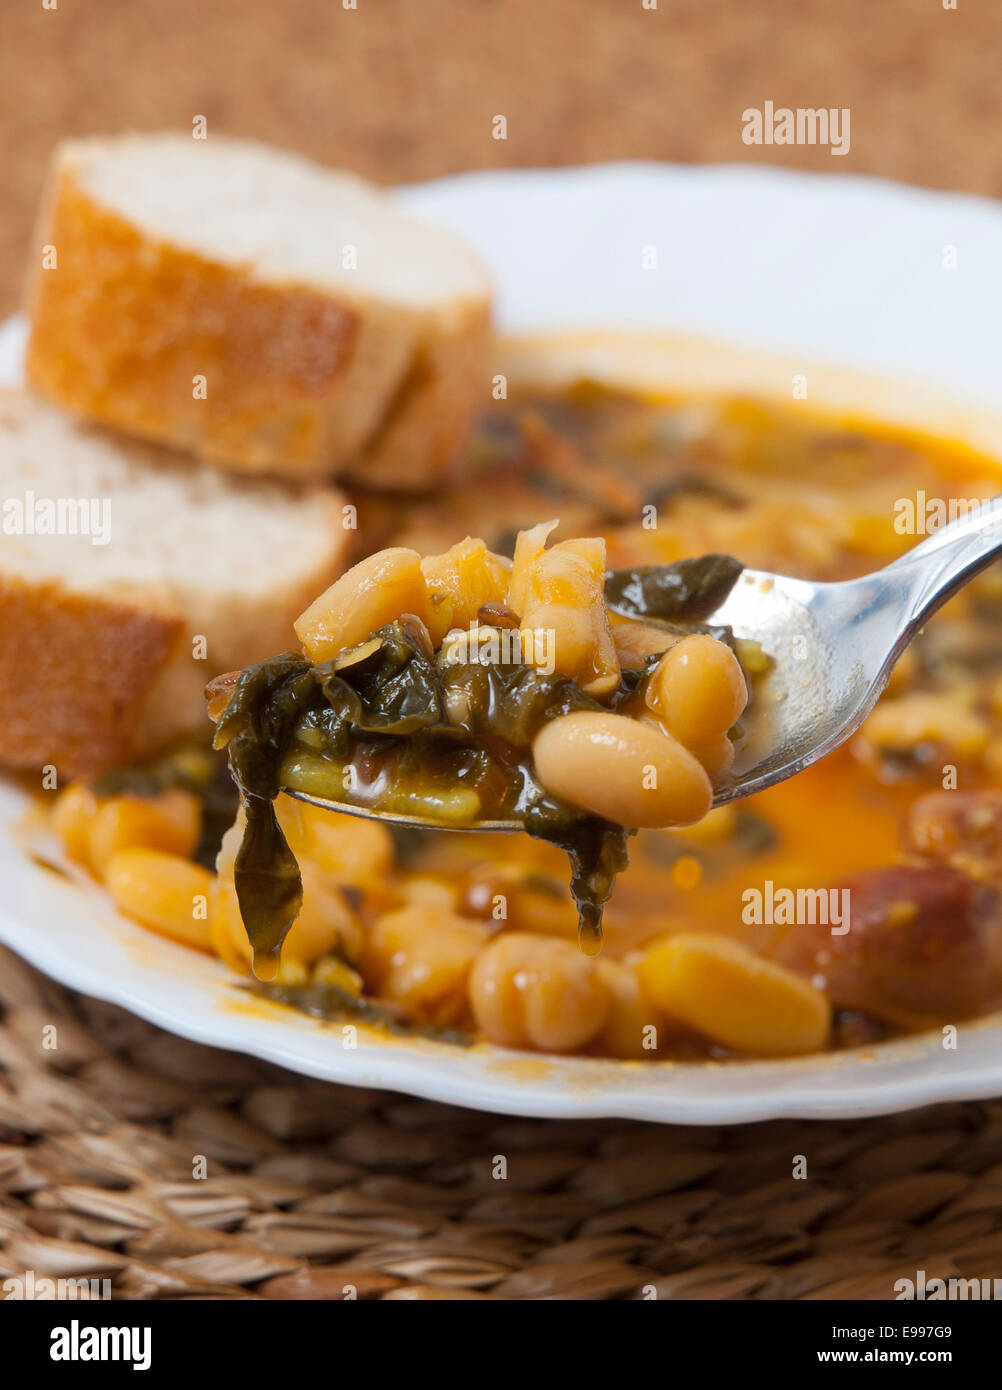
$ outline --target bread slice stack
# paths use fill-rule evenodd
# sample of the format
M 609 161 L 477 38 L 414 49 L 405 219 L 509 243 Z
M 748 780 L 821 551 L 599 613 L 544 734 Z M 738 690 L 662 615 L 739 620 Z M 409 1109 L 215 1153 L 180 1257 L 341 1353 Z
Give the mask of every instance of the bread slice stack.
M 351 560 L 352 510 L 332 476 L 380 488 L 424 489 L 449 473 L 486 387 L 488 291 L 476 263 L 442 234 L 402 216 L 387 197 L 361 181 L 243 141 L 154 135 L 67 142 L 56 153 L 33 252 L 26 372 L 34 393 L 0 393 L 0 764 L 34 772 L 55 764 L 62 779 L 136 762 L 207 726 L 203 690 L 210 678 L 294 645 L 293 619 Z
M 361 180 L 255 144 L 231 139 L 156 135 L 67 142 L 57 153 L 40 221 L 38 244 L 55 247 L 58 269 L 37 269 L 29 293 L 28 379 L 39 393 L 78 415 L 199 454 L 236 471 L 303 478 L 350 476 L 376 486 L 412 488 L 433 484 L 449 466 L 487 389 L 485 367 L 489 295 L 484 275 L 466 252 L 438 230 L 404 216 L 388 197 Z
M 1 392 L 0 405 L 0 763 L 30 770 L 51 764 L 73 775 L 129 764 L 206 725 L 204 687 L 210 676 L 293 643 L 292 619 L 344 568 L 351 533 L 343 528 L 341 493 L 321 485 L 292 490 L 270 481 L 234 479 L 176 455 L 80 425 L 23 393 Z

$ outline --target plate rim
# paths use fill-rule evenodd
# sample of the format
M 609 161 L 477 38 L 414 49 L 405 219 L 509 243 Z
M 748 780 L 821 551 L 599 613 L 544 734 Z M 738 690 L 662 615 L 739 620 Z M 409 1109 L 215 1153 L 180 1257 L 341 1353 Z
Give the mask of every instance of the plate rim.
M 450 1044 L 424 1044 L 436 1054 L 405 1040 L 388 1042 L 370 1029 L 359 1029 L 377 1044 L 371 1071 L 355 1072 L 336 1064 L 345 1053 L 332 1044 L 323 1059 L 296 1053 L 294 1038 L 319 1036 L 342 1025 L 291 1014 L 297 1021 L 290 1029 L 283 1007 L 261 1002 L 261 1012 L 277 1011 L 266 1029 L 239 1026 L 249 1016 L 223 1006 L 201 1017 L 167 1013 L 160 1005 L 86 964 L 75 969 L 66 955 L 47 955 L 43 943 L 0 907 L 0 943 L 42 973 L 70 990 L 118 1007 L 163 1030 L 205 1046 L 252 1056 L 298 1074 L 330 1083 L 394 1091 L 478 1111 L 558 1120 L 608 1118 L 689 1126 L 753 1123 L 781 1119 L 856 1119 L 903 1112 L 932 1104 L 989 1099 L 998 1095 L 1002 1074 L 990 1059 L 960 1075 L 935 1072 L 859 1087 L 861 1069 L 886 1062 L 886 1051 L 931 1043 L 933 1032 L 891 1040 L 867 1050 L 864 1058 L 850 1052 L 774 1060 L 758 1059 L 690 1063 L 665 1061 L 626 1063 L 610 1060 L 522 1052 L 481 1043 L 474 1054 L 499 1069 L 510 1066 L 513 1072 L 538 1065 L 584 1075 L 554 1076 L 559 1093 L 534 1093 L 530 1084 L 516 1078 L 505 1082 L 489 1074 L 488 1090 L 472 1093 L 463 1078 L 452 1084 L 448 1062 L 456 1057 Z M 706 1069 L 740 1076 L 753 1069 L 769 1073 L 834 1065 L 847 1071 L 846 1087 L 817 1089 L 808 1075 L 793 1091 L 774 1091 L 767 1086 L 748 1095 L 738 1086 L 728 1095 L 645 1093 L 617 1087 L 610 1101 L 606 1088 L 588 1084 L 587 1071 L 595 1066 L 614 1070 L 621 1081 L 624 1068 L 639 1067 L 651 1078 L 683 1073 L 692 1078 Z M 960 1025 L 962 1032 L 1002 1033 L 1001 1012 Z M 221 962 L 206 959 L 230 1001 L 241 988 Z M 380 1077 L 380 1056 L 391 1064 L 418 1068 L 410 1077 Z M 123 917 L 117 921 L 147 947 L 151 933 Z M 104 911 L 114 912 L 96 883 L 93 895 Z M 189 956 L 189 948 L 155 938 L 158 944 Z

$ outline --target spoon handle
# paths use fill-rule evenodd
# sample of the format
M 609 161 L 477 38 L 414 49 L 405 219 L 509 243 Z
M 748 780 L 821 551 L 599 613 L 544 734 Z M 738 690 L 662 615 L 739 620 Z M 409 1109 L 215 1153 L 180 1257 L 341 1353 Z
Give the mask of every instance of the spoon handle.
M 883 580 L 892 582 L 902 597 L 904 626 L 912 631 L 980 571 L 1002 554 L 1002 494 L 971 507 L 967 514 L 938 529 L 880 572 Z

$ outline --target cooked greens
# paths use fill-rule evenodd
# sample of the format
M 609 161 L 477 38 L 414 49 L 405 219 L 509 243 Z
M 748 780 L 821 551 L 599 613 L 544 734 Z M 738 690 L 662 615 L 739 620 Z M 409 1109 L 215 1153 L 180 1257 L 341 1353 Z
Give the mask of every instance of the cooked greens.
M 326 1021 L 354 1021 L 407 1037 L 423 1037 L 435 1041 L 466 1047 L 473 1044 L 470 1035 L 459 1030 L 408 1022 L 400 1011 L 355 995 L 333 983 L 293 985 L 270 982 L 259 982 L 249 987 L 258 997 L 295 1008 L 313 1017 Z
M 302 885 L 298 867 L 273 810 L 284 761 L 298 746 L 321 751 L 330 761 L 331 800 L 341 799 L 343 760 L 360 750 L 379 760 L 385 786 L 402 790 L 437 766 L 452 781 L 486 793 L 497 807 L 521 820 L 529 834 L 564 848 L 571 860 L 571 884 L 585 941 L 594 941 L 617 872 L 626 865 L 626 830 L 567 805 L 546 792 L 533 777 L 528 755 L 532 740 L 546 721 L 575 710 L 604 708 L 567 676 L 543 674 L 530 665 L 486 666 L 473 662 L 440 667 L 429 654 L 416 628 L 402 619 L 383 628 L 357 650 L 315 667 L 292 651 L 242 672 L 218 721 L 215 746 L 226 748 L 248 821 L 235 866 L 235 886 L 258 972 L 266 975 L 301 907 Z M 462 709 L 460 721 L 448 719 L 446 709 Z
M 302 882 L 298 864 L 278 823 L 273 804 L 280 790 L 279 777 L 283 756 L 293 737 L 299 718 L 314 704 L 316 693 L 312 667 L 300 654 L 289 653 L 244 670 L 217 724 L 215 747 L 227 749 L 231 769 L 246 816 L 246 826 L 235 864 L 235 884 L 242 917 L 253 952 L 255 973 L 264 978 L 274 975 L 282 943 L 302 906 Z
M 246 827 L 235 865 L 235 887 L 259 978 L 274 976 L 281 946 L 302 905 L 302 879 L 273 804 L 294 768 L 319 778 L 318 795 L 347 804 L 405 805 L 417 786 L 472 790 L 497 816 L 519 820 L 527 833 L 567 852 L 582 945 L 593 952 L 601 941 L 601 914 L 618 873 L 626 866 L 628 830 L 576 808 L 547 792 L 534 775 L 530 747 L 544 723 L 572 712 L 614 709 L 634 693 L 658 660 L 651 657 L 642 671 L 626 671 L 608 704 L 600 704 L 567 675 L 547 674 L 526 663 L 484 664 L 478 660 L 443 663 L 435 654 L 423 623 L 406 615 L 325 663 L 311 665 L 299 652 L 289 652 L 241 672 L 218 719 L 215 747 L 225 748 L 246 815 Z M 669 634 L 681 623 L 697 624 L 721 603 L 743 568 L 728 556 L 710 556 L 656 569 L 637 569 L 608 579 L 606 590 L 611 607 L 661 621 Z M 346 771 L 362 773 L 363 788 L 357 797 Z
M 744 567 L 739 561 L 727 555 L 712 554 L 682 560 L 666 566 L 642 566 L 612 573 L 606 578 L 605 593 L 607 605 L 614 611 L 632 617 L 651 617 L 665 621 L 696 623 L 704 621 L 722 604 L 734 586 Z

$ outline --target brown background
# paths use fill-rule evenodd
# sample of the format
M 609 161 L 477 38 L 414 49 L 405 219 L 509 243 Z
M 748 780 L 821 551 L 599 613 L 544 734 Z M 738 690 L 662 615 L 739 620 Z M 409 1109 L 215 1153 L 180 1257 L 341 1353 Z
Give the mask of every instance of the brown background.
M 354 12 L 333 0 L 51 0 L 2 0 L 0 10 L 0 313 L 15 305 L 45 161 L 55 141 L 68 134 L 189 126 L 194 115 L 206 115 L 210 129 L 267 139 L 386 181 L 414 180 L 467 168 L 581 162 L 625 158 L 773 162 L 836 173 L 867 172 L 947 188 L 1002 195 L 1002 0 L 957 0 L 957 11 L 944 11 L 941 0 L 658 0 L 657 11 L 644 11 L 641 0 L 358 0 Z M 852 152 L 837 160 L 821 148 L 747 147 L 741 141 L 741 111 L 769 99 L 786 106 L 849 106 Z M 500 113 L 508 118 L 508 141 L 491 139 L 491 118 Z

